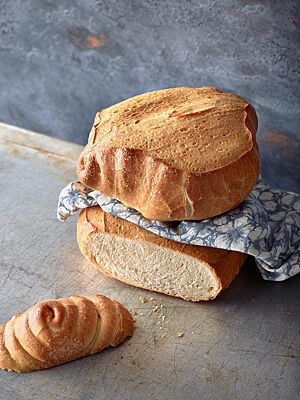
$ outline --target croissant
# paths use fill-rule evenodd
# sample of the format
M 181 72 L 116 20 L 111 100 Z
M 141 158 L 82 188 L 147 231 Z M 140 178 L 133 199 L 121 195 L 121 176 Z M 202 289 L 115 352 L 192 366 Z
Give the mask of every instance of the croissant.
M 122 342 L 124 338 L 133 334 L 133 319 L 129 312 L 119 303 L 99 294 L 86 297 L 74 296 L 67 298 L 43 301 L 31 307 L 24 312 L 13 316 L 10 321 L 0 324 L 0 369 L 21 372 L 28 372 L 47 368 L 67 362 L 81 357 L 99 352 L 110 346 L 116 346 Z

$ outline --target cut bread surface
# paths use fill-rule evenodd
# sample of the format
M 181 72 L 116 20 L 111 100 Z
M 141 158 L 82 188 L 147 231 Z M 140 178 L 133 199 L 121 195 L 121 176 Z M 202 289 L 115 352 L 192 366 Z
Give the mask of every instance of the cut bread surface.
M 88 250 L 101 270 L 112 277 L 132 285 L 178 297 L 188 300 L 208 300 L 214 298 L 221 290 L 221 283 L 215 275 L 213 270 L 208 264 L 203 261 L 197 260 L 183 253 L 165 249 L 151 243 L 147 243 L 107 234 L 98 233 L 93 236 L 88 244 Z

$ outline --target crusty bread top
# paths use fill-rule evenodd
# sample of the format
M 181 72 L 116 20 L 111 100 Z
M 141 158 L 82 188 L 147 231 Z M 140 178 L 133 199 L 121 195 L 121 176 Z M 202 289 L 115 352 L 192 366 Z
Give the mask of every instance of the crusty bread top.
M 89 137 L 89 147 L 94 145 L 111 148 L 125 148 L 145 151 L 154 158 L 159 159 L 169 166 L 188 172 L 199 174 L 221 168 L 235 161 L 251 150 L 255 142 L 255 135 L 257 127 L 257 118 L 254 110 L 249 103 L 238 95 L 223 92 L 211 87 L 197 88 L 187 88 L 183 87 L 163 90 L 147 93 L 131 98 L 97 113 L 94 126 Z

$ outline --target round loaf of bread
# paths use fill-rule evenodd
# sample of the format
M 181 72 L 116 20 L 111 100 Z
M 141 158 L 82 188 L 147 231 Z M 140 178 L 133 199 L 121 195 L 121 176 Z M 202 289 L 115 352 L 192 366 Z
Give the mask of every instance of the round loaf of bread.
M 255 136 L 257 129 L 257 118 L 254 108 L 245 100 L 237 95 L 223 92 L 211 87 L 202 88 L 176 88 L 147 93 L 127 100 L 98 112 L 89 136 L 89 140 L 79 159 L 77 169 L 79 180 L 87 186 L 117 199 L 129 207 L 137 209 L 148 219 L 166 221 L 190 219 L 199 220 L 219 215 L 235 207 L 242 202 L 253 188 L 259 173 L 259 157 Z

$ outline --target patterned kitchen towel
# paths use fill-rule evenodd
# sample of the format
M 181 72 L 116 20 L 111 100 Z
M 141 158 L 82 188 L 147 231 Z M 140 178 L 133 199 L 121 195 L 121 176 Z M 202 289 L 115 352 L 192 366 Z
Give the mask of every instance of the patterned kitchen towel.
M 61 191 L 58 204 L 57 213 L 58 218 L 63 221 L 80 209 L 95 205 L 99 205 L 105 212 L 129 221 L 165 238 L 189 244 L 227 249 L 246 253 L 255 257 L 257 265 L 264 280 L 281 281 L 300 273 L 300 195 L 276 189 L 272 189 L 260 179 L 253 190 L 244 202 L 236 208 L 220 216 L 200 221 L 181 221 L 164 223 L 144 218 L 139 212 L 126 206 L 117 200 L 86 187 L 79 182 L 72 182 Z

